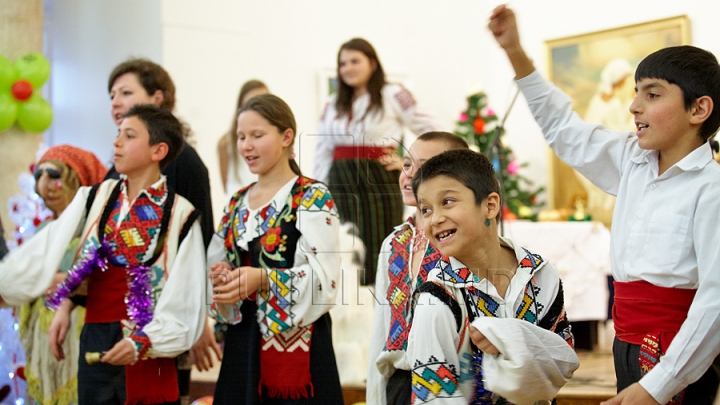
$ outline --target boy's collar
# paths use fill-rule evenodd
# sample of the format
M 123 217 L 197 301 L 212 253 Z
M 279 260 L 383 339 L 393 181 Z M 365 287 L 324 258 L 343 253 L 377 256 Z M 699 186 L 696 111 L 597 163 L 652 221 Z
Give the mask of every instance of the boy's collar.
M 683 171 L 687 171 L 700 170 L 713 160 L 712 150 L 711 149 L 709 143 L 705 142 L 687 155 L 673 166 Z M 640 164 L 644 163 L 649 164 L 653 164 L 657 167 L 659 160 L 659 155 L 657 150 L 647 150 L 642 153 L 630 159 L 633 163 Z
M 151 201 L 157 205 L 163 204 L 167 197 L 168 193 L 168 188 L 166 185 L 166 176 L 161 174 L 160 179 L 154 183 L 149 187 L 141 190 L 138 194 L 138 196 L 145 194 L 148 198 Z M 121 190 L 122 194 L 126 196 L 127 194 L 127 176 L 123 174 L 120 174 Z

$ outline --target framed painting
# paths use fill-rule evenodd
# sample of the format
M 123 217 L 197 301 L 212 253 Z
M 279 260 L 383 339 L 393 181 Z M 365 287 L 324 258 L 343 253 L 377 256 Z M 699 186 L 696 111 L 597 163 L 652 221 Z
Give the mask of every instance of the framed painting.
M 633 115 L 628 110 L 634 96 L 634 73 L 637 66 L 644 57 L 655 51 L 665 47 L 690 44 L 690 24 L 687 16 L 677 16 L 638 24 L 546 41 L 547 78 L 572 98 L 574 110 L 587 122 L 599 123 L 616 130 L 634 131 Z M 578 201 L 584 201 L 589 212 L 597 219 L 609 224 L 614 200 L 595 188 L 578 173 L 561 161 L 551 150 L 549 164 L 548 197 L 550 208 L 556 209 L 573 208 Z

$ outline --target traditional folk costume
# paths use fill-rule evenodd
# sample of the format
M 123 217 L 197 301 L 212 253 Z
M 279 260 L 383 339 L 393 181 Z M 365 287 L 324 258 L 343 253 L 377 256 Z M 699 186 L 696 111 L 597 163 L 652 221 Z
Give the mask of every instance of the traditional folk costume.
M 301 175 L 291 180 L 279 190 L 269 203 L 256 209 L 250 207 L 246 197 L 250 187 L 241 190 L 233 196 L 225 210 L 224 216 L 208 250 L 208 265 L 227 260 L 232 267 L 249 266 L 267 269 L 268 288 L 235 305 L 212 304 L 211 315 L 221 322 L 230 324 L 225 339 L 225 350 L 214 399 L 216 405 L 235 404 L 344 404 L 332 343 L 329 311 L 336 303 L 336 286 L 341 270 L 337 246 L 339 221 L 335 203 L 324 185 Z
M 19 316 L 20 335 L 26 355 L 25 376 L 27 383 L 29 404 L 52 405 L 72 405 L 78 403 L 77 388 L 77 377 L 80 333 L 84 322 L 85 310 L 82 306 L 71 313 L 71 325 L 62 347 L 66 357 L 62 360 L 56 360 L 51 351 L 48 333 L 55 312 L 46 308 L 43 297 L 39 297 L 33 301 L 20 307 Z M 45 162 L 62 162 L 74 172 L 81 186 L 91 186 L 102 181 L 108 171 L 100 160 L 91 152 L 68 145 L 59 145 L 48 149 L 38 161 L 38 164 Z M 58 271 L 66 274 L 72 267 L 80 240 L 79 236 L 72 239 L 61 261 L 57 267 Z M 66 185 L 60 188 L 62 193 L 70 193 L 74 190 Z M 51 219 L 38 226 L 37 231 L 51 222 Z
M 78 403 L 77 388 L 77 377 L 79 349 L 79 339 L 85 316 L 85 307 L 79 307 L 71 313 L 71 326 L 62 347 L 66 358 L 58 361 L 51 352 L 48 336 L 49 329 L 55 312 L 45 307 L 45 300 L 41 297 L 21 306 L 18 313 L 19 331 L 22 343 L 26 353 L 25 376 L 30 404 L 49 405 L 70 405 Z M 75 255 L 78 249 L 79 238 L 73 238 L 62 261 L 58 267 L 59 271 L 66 273 L 71 269 Z M 48 223 L 40 224 L 39 230 Z
M 400 85 L 388 84 L 382 88 L 382 109 L 369 111 L 370 96 L 367 92 L 354 100 L 350 114 L 339 117 L 335 106 L 336 94 L 330 96 L 318 126 L 314 173 L 318 181 L 326 182 L 336 199 L 341 221 L 355 223 L 365 246 L 365 275 L 363 284 L 373 284 L 374 271 L 377 267 L 377 257 L 382 241 L 402 219 L 404 206 L 398 188 L 399 170 L 387 171 L 378 160 L 384 156 L 383 148 L 397 148 L 402 145 L 404 128 L 408 127 L 416 136 L 439 128 L 432 118 L 418 107 L 411 93 Z
M 559 157 L 607 193 L 617 196 L 612 227 L 611 263 L 615 286 L 613 317 L 616 333 L 614 352 L 618 391 L 638 381 L 658 403 L 713 404 L 720 374 L 712 364 L 720 352 L 720 301 L 716 298 L 720 291 L 720 251 L 717 247 L 720 231 L 717 225 L 717 214 L 720 210 L 720 168 L 713 159 L 710 145 L 701 145 L 659 176 L 659 151 L 641 149 L 634 133 L 613 131 L 598 125 L 583 122 L 573 111 L 569 97 L 535 72 L 517 82 L 549 144 Z
M 489 280 L 479 278 L 453 257 L 443 257 L 428 277 L 428 281 L 418 289 L 414 310 L 413 326 L 410 332 L 408 354 L 412 361 L 412 403 L 463 404 L 516 404 L 531 404 L 539 400 L 550 400 L 569 379 L 580 364 L 573 350 L 573 335 L 565 315 L 562 286 L 557 269 L 539 256 L 513 244 L 509 239 L 501 238 L 501 244 L 514 250 L 519 265 L 503 299 Z M 500 351 L 499 355 L 482 355 L 472 343 L 469 336 L 470 325 L 479 329 Z
M 403 403 L 409 404 L 410 396 L 410 379 L 411 361 L 406 356 L 408 336 L 411 324 L 410 315 L 411 297 L 416 288 L 427 280 L 428 273 L 434 268 L 442 254 L 425 238 L 423 232 L 415 227 L 414 218 L 410 217 L 406 222 L 398 226 L 383 242 L 378 261 L 378 266 L 375 282 L 375 311 L 368 358 L 368 371 L 366 397 L 368 403 L 380 405 Z M 415 254 L 423 255 L 416 276 L 412 277 L 411 266 Z
M 82 187 L 63 214 L 6 258 L 0 265 L 0 295 L 10 304 L 19 304 L 40 295 L 51 281 L 66 247 L 77 231 L 81 230 L 81 246 L 76 263 L 49 303 L 55 306 L 85 279 L 88 284 L 87 307 L 85 323 L 81 337 L 78 377 L 79 404 L 151 404 L 176 402 L 179 398 L 174 356 L 190 348 L 199 337 L 204 327 L 206 312 L 204 305 L 205 299 L 206 277 L 200 269 L 205 265 L 201 230 L 194 209 L 189 202 L 168 189 L 163 175 L 159 181 L 141 192 L 131 203 L 126 196 L 126 180 L 108 180 L 93 188 Z M 106 352 L 124 337 L 134 344 L 138 361 L 128 366 L 113 366 L 105 363 L 89 364 L 84 360 L 86 352 Z

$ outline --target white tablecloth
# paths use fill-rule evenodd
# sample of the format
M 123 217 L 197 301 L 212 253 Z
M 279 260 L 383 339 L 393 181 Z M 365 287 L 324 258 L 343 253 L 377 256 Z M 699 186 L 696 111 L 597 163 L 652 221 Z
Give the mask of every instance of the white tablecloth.
M 606 320 L 607 316 L 608 295 L 607 276 L 611 274 L 610 265 L 610 232 L 601 222 L 543 222 L 507 221 L 504 225 L 505 236 L 534 253 L 538 254 L 558 268 L 564 286 L 565 306 L 569 321 Z

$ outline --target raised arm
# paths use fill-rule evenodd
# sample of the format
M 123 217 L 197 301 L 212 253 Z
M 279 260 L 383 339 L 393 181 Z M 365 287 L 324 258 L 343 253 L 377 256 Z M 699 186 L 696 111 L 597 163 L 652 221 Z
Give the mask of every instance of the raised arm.
M 535 68 L 532 62 L 526 54 L 521 44 L 515 16 L 513 11 L 503 4 L 494 9 L 489 22 L 488 26 L 499 45 L 504 49 L 516 73 L 516 79 L 522 78 L 533 72 Z

